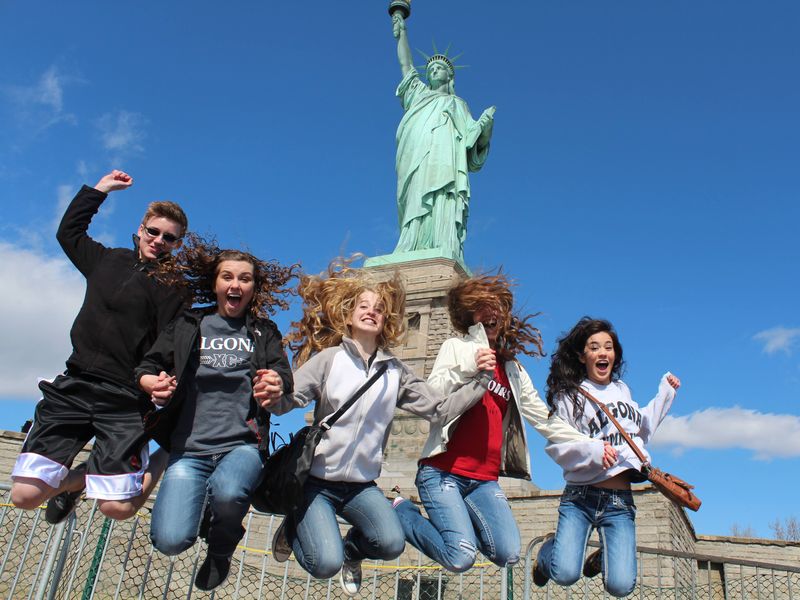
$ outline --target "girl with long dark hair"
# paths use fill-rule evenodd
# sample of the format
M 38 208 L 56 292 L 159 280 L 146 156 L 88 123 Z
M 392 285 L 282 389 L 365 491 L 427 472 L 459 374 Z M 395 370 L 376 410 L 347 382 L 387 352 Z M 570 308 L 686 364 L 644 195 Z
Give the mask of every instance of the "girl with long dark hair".
M 632 399 L 629 388 L 620 378 L 623 367 L 623 351 L 615 330 L 609 321 L 584 317 L 564 336 L 558 340 L 547 382 L 547 402 L 553 412 L 592 438 L 610 444 L 617 458 L 611 468 L 601 468 L 592 461 L 589 446 L 583 442 L 550 443 L 545 451 L 563 468 L 567 484 L 561 498 L 557 530 L 554 537 L 547 539 L 538 553 L 533 572 L 534 583 L 542 587 L 550 579 L 562 585 L 574 584 L 582 573 L 589 578 L 602 572 L 605 589 L 615 597 L 627 596 L 634 589 L 636 577 L 635 507 L 631 491 L 631 482 L 642 482 L 641 463 L 604 413 L 579 391 L 584 390 L 607 406 L 642 451 L 667 413 L 680 385 L 680 380 L 669 372 L 662 377 L 657 394 L 646 406 L 641 407 Z M 586 542 L 595 527 L 599 532 L 601 547 L 584 561 Z

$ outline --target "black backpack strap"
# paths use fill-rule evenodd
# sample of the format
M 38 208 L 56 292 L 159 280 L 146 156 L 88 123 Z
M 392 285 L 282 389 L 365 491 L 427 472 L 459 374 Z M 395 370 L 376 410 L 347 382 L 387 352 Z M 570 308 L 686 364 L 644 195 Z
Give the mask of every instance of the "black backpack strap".
M 388 361 L 384 361 L 372 376 L 355 392 L 351 398 L 336 411 L 328 417 L 322 420 L 319 425 L 322 429 L 327 431 L 380 377 L 384 374 L 388 367 Z

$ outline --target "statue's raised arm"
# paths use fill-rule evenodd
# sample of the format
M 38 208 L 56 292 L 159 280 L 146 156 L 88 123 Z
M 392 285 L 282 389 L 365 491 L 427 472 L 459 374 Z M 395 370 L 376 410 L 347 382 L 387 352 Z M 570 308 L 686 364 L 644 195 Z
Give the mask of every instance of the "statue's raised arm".
M 487 159 L 493 127 L 495 107 L 486 108 L 477 121 L 472 118 L 466 102 L 455 94 L 454 85 L 455 66 L 447 55 L 436 52 L 428 58 L 425 69 L 426 85 L 415 68 L 407 36 L 406 17 L 399 9 L 392 12 L 393 35 L 397 40 L 397 53 L 403 77 L 396 92 L 405 112 L 397 131 L 397 197 L 400 237 L 393 254 L 429 251 L 402 258 L 442 256 L 463 262 L 463 249 L 470 198 L 468 173 L 479 171 Z
M 397 51 L 402 73 L 404 76 L 413 69 L 413 56 L 408 41 L 405 20 L 400 10 L 392 12 L 393 35 L 398 41 Z

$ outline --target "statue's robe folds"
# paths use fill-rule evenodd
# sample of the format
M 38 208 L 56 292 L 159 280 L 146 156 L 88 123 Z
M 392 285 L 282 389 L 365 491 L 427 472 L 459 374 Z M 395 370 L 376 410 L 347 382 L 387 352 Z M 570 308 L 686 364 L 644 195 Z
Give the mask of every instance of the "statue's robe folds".
M 395 253 L 434 248 L 438 248 L 451 252 L 462 261 L 470 196 L 468 172 L 480 171 L 488 155 L 489 146 L 477 146 L 481 128 L 471 115 L 465 101 L 455 95 L 438 93 L 431 90 L 420 80 L 417 71 L 412 69 L 402 80 L 396 91 L 405 111 L 397 131 L 397 196 L 400 236 Z

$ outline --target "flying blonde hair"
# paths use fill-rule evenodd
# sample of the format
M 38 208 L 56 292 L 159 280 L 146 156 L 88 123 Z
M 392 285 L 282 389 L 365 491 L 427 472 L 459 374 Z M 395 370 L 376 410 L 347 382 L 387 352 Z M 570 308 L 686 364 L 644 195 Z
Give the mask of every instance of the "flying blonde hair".
M 491 309 L 497 314 L 498 332 L 495 349 L 499 357 L 504 360 L 513 360 L 519 352 L 531 356 L 544 356 L 541 334 L 529 321 L 536 317 L 539 313 L 531 314 L 521 317 L 513 313 L 513 296 L 511 289 L 515 284 L 499 271 L 496 275 L 484 274 L 463 279 L 450 289 L 447 296 L 448 309 L 453 327 L 464 335 L 473 324 L 474 313 L 485 306 Z
M 384 327 L 377 340 L 378 347 L 385 349 L 400 342 L 405 332 L 405 288 L 397 272 L 389 281 L 380 281 L 367 271 L 349 266 L 360 257 L 356 256 L 347 259 L 337 259 L 331 262 L 326 272 L 316 275 L 302 275 L 297 293 L 303 299 L 303 314 L 301 320 L 292 323 L 292 331 L 285 337 L 293 354 L 293 364 L 298 367 L 308 360 L 312 355 L 326 348 L 338 345 L 343 337 L 350 334 L 347 322 L 354 310 L 359 297 L 364 291 L 371 291 L 379 296 L 385 318 Z

